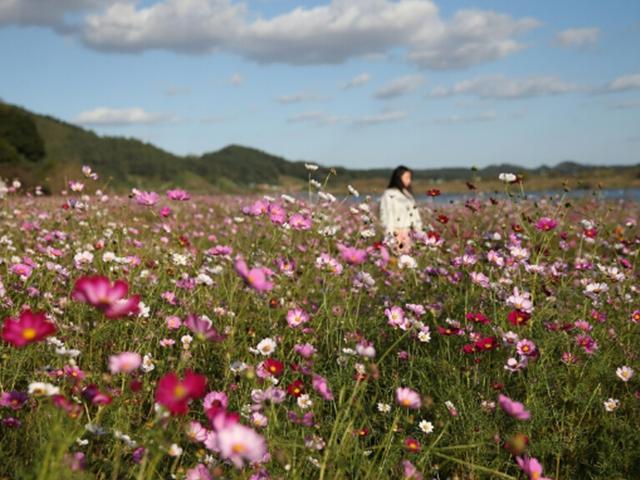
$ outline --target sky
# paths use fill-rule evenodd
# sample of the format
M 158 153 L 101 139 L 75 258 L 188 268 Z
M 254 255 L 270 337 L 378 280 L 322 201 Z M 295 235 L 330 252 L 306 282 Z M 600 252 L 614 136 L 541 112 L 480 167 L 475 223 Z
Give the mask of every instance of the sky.
M 603 165 L 640 163 L 640 0 L 311 0 L 303 2 L 281 0 L 0 0 L 0 99 L 106 134 L 138 138 L 177 154 L 201 154 L 235 144 L 256 148 L 290 159 L 359 168 L 392 167 L 401 163 L 414 168 L 461 167 L 508 163 L 529 167 L 555 164 L 567 160 Z

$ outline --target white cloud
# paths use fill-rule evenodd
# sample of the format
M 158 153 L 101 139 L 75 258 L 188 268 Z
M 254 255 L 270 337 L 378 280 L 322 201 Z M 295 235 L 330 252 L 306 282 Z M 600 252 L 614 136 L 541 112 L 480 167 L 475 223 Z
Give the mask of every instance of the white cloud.
M 119 126 L 141 124 L 152 124 L 169 123 L 176 120 L 175 116 L 161 113 L 150 113 L 141 108 L 136 107 L 121 109 L 116 109 L 105 107 L 100 107 L 95 109 L 82 112 L 76 116 L 73 122 L 81 125 L 100 126 Z
M 394 79 L 376 91 L 374 96 L 379 99 L 388 99 L 397 97 L 414 91 L 423 84 L 425 80 L 423 75 L 417 74 L 412 75 L 407 75 Z
M 366 85 L 371 80 L 371 76 L 367 73 L 362 73 L 357 75 L 347 82 L 340 87 L 343 89 L 347 89 L 354 88 Z
M 556 77 L 546 76 L 523 78 L 508 78 L 502 75 L 495 75 L 476 78 L 459 82 L 450 87 L 438 86 L 430 94 L 435 97 L 441 97 L 455 95 L 475 95 L 481 98 L 490 99 L 514 99 L 548 95 L 558 95 L 583 90 L 583 88 L 575 84 L 566 82 Z
M 380 113 L 362 116 L 354 119 L 353 122 L 354 125 L 364 126 L 373 125 L 398 121 L 404 119 L 407 115 L 405 111 L 395 110 L 387 110 Z
M 279 103 L 284 104 L 301 103 L 299 102 L 309 101 L 324 100 L 324 98 L 310 93 L 304 92 L 301 92 L 293 94 L 280 96 L 275 100 Z
M 541 24 L 533 18 L 517 18 L 491 11 L 459 10 L 450 21 L 442 19 L 433 0 L 332 0 L 328 3 L 311 7 L 298 7 L 270 18 L 261 17 L 237 0 L 161 0 L 152 4 L 143 4 L 138 0 L 57 0 L 43 9 L 41 0 L 0 0 L 0 24 L 24 23 L 26 19 L 35 24 L 81 27 L 77 34 L 88 47 L 104 51 L 135 52 L 158 49 L 180 53 L 199 54 L 221 51 L 230 52 L 260 63 L 284 63 L 294 65 L 319 64 L 338 64 L 355 57 L 369 58 L 387 54 L 394 48 L 405 49 L 408 60 L 421 67 L 437 69 L 461 68 L 502 58 L 526 47 L 516 38 Z M 64 21 L 66 12 L 80 14 L 80 21 L 72 24 Z
M 525 45 L 515 40 L 516 37 L 540 26 L 540 22 L 532 18 L 515 19 L 508 15 L 490 11 L 472 10 L 461 10 L 455 14 L 452 21 L 447 24 L 438 19 L 420 30 L 413 40 L 409 58 L 419 66 L 435 69 L 455 69 L 500 59 L 523 49 Z
M 488 111 L 473 115 L 462 115 L 454 114 L 446 117 L 436 118 L 434 121 L 435 123 L 444 124 L 473 123 L 480 122 L 488 122 L 496 120 L 498 118 L 497 114 L 493 111 Z
M 241 85 L 244 81 L 244 77 L 240 74 L 238 73 L 234 73 L 229 79 L 229 83 L 233 86 L 237 86 Z
M 635 74 L 629 74 L 621 76 L 611 81 L 602 89 L 606 92 L 617 92 L 636 89 L 640 89 L 640 73 Z
M 563 30 L 556 35 L 556 40 L 559 45 L 568 48 L 583 48 L 597 43 L 600 33 L 600 29 L 596 27 L 591 27 L 587 28 L 576 28 Z
M 337 123 L 346 120 L 346 117 L 330 115 L 324 112 L 320 111 L 311 111 L 307 112 L 304 112 L 292 115 L 287 118 L 287 123 L 311 123 L 317 125 L 328 125 Z
M 165 95 L 170 96 L 176 96 L 191 93 L 191 89 L 189 87 L 183 86 L 170 86 L 164 90 Z

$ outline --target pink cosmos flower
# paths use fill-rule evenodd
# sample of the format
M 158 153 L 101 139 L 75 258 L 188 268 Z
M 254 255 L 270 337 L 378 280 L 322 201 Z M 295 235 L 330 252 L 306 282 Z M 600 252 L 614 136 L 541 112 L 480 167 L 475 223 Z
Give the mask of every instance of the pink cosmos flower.
M 110 356 L 109 361 L 109 368 L 112 374 L 123 373 L 131 373 L 140 367 L 142 360 L 141 355 L 135 352 L 124 352 L 119 354 Z
M 95 307 L 104 313 L 107 318 L 113 319 L 122 317 L 139 312 L 139 306 L 140 296 L 136 295 L 126 299 L 128 292 L 128 285 L 125 281 L 117 280 L 112 284 L 108 278 L 104 276 L 87 276 L 79 279 L 75 285 L 72 294 L 74 300 L 89 304 Z
M 308 230 L 311 228 L 312 222 L 311 218 L 303 215 L 299 213 L 294 213 L 296 214 L 291 215 L 288 222 L 291 228 L 295 230 Z
M 519 355 L 527 356 L 535 356 L 537 351 L 536 345 L 531 341 L 527 339 L 519 340 L 516 345 L 516 349 Z
M 176 190 L 171 190 L 167 191 L 167 197 L 172 200 L 181 201 L 185 201 L 190 199 L 190 197 L 188 193 L 184 190 L 178 189 L 174 189 Z
M 200 463 L 186 472 L 185 480 L 212 480 L 213 478 L 207 468 L 204 464 Z
M 274 285 L 268 279 L 272 271 L 263 267 L 256 267 L 249 269 L 245 261 L 239 255 L 235 261 L 234 267 L 239 276 L 244 280 L 247 285 L 259 292 L 263 292 L 271 290 Z
M 551 480 L 550 478 L 542 476 L 543 468 L 539 461 L 535 458 L 531 458 L 526 455 L 523 458 L 517 455 L 516 460 L 519 466 L 522 470 L 528 476 L 530 480 Z
M 156 204 L 159 199 L 159 195 L 154 192 L 138 191 L 134 191 L 134 198 L 139 205 L 148 206 L 152 206 Z
M 181 415 L 187 413 L 190 401 L 201 397 L 204 393 L 206 385 L 206 378 L 187 369 L 183 380 L 179 380 L 176 374 L 172 372 L 164 375 L 159 381 L 157 386 L 155 398 L 158 403 L 164 406 L 174 415 Z
M 313 376 L 312 385 L 315 390 L 326 400 L 333 400 L 334 398 L 333 394 L 328 384 L 326 379 L 320 375 L 314 374 Z
M 187 427 L 187 432 L 186 430 L 187 435 L 191 440 L 200 442 L 204 442 L 206 439 L 208 434 L 208 430 L 202 426 L 199 421 L 191 421 Z
M 415 391 L 409 388 L 403 387 L 399 387 L 396 391 L 396 399 L 398 404 L 406 408 L 415 409 L 421 408 L 421 398 L 419 394 Z
M 213 328 L 211 320 L 204 316 L 198 316 L 190 313 L 185 320 L 184 323 L 196 336 L 202 340 L 207 340 L 215 342 L 223 341 L 227 336 L 223 334 L 219 334 L 215 328 Z
M 203 406 L 206 411 L 212 408 L 219 408 L 226 409 L 228 405 L 228 398 L 225 392 L 217 391 L 211 391 L 204 397 L 203 402 Z
M 294 345 L 294 349 L 295 353 L 296 353 L 306 359 L 307 359 L 311 358 L 316 351 L 315 347 L 308 343 L 304 343 L 306 344 L 298 344 Z
M 43 339 L 54 334 L 56 330 L 55 325 L 47 320 L 46 315 L 42 312 L 32 312 L 29 308 L 21 312 L 18 319 L 10 317 L 5 318 L 2 329 L 2 339 L 15 347 L 20 348 Z
M 351 265 L 359 265 L 365 262 L 367 258 L 367 251 L 353 247 L 344 246 L 339 244 L 338 246 L 342 259 L 347 263 Z
M 296 308 L 289 310 L 286 315 L 286 319 L 288 324 L 291 328 L 296 328 L 309 321 L 309 316 L 307 312 L 297 306 Z
M 518 420 L 528 420 L 531 415 L 529 411 L 527 411 L 522 403 L 515 401 L 506 396 L 502 394 L 499 394 L 498 399 L 498 403 L 501 408 L 509 415 Z
M 402 460 L 403 472 L 403 478 L 406 480 L 423 480 L 423 476 L 412 463 L 408 460 Z
M 250 428 L 237 423 L 216 432 L 217 442 L 221 458 L 230 460 L 237 468 L 243 468 L 245 461 L 251 464 L 258 463 L 262 460 L 267 452 L 266 443 L 263 437 Z

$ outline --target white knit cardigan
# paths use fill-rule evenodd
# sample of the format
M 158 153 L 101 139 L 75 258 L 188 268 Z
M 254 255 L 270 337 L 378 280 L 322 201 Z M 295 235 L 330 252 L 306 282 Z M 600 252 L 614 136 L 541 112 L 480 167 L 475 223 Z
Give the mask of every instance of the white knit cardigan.
M 386 236 L 393 235 L 393 232 L 402 229 L 413 229 L 418 231 L 422 229 L 422 221 L 414 198 L 408 191 L 404 193 L 395 188 L 388 188 L 383 193 L 380 200 L 380 220 L 384 229 Z

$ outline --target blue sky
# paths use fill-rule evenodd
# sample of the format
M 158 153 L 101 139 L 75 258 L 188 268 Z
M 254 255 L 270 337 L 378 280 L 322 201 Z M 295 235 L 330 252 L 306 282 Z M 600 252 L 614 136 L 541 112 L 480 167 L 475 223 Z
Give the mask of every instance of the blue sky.
M 58 0 L 44 11 L 39 0 L 0 0 L 0 99 L 107 134 L 141 138 L 177 154 L 198 154 L 234 143 L 254 147 L 291 159 L 362 168 L 387 167 L 402 163 L 417 168 L 482 165 L 507 162 L 528 166 L 557 163 L 569 159 L 585 163 L 608 164 L 640 163 L 640 0 L 585 1 L 335 0 L 301 2 L 264 0 L 241 3 L 234 0 Z

